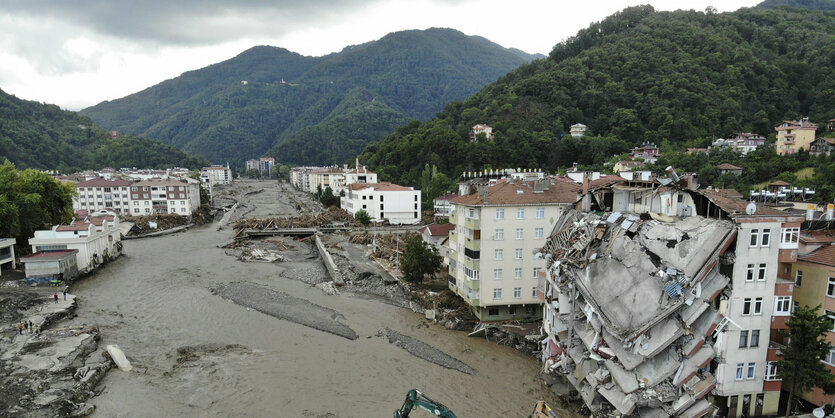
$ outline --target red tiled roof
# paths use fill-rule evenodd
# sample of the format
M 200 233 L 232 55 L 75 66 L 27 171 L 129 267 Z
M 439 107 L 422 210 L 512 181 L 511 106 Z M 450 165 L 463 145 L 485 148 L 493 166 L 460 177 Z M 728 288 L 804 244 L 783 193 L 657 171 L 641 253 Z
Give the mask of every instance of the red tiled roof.
M 809 254 L 805 255 L 800 255 L 797 257 L 798 261 L 802 261 L 825 265 L 830 266 L 835 266 L 835 246 L 831 245 L 828 245 L 817 250 Z
M 599 178 L 596 180 L 592 180 L 590 184 L 591 189 L 595 189 L 612 185 L 627 180 L 617 175 L 609 175 L 604 177 Z
M 37 252 L 28 256 L 20 257 L 21 261 L 36 260 L 42 260 L 59 259 L 71 254 L 77 253 L 78 251 L 79 250 L 75 249 L 70 250 Z
M 739 199 L 743 199 L 743 195 L 736 190 L 734 189 L 721 189 L 715 188 L 714 191 L 725 196 L 729 198 Z
M 412 188 L 389 183 L 390 184 L 382 184 L 382 183 L 375 186 L 374 185 L 375 190 L 380 191 L 413 191 L 413 189 Z
M 770 185 L 768 186 L 789 186 L 790 184 L 784 181 L 780 180 L 776 181 L 768 184 Z
M 807 244 L 826 243 L 835 243 L 835 231 L 829 230 L 802 230 L 800 234 L 800 241 Z
M 163 186 L 185 186 L 187 183 L 178 180 L 170 179 L 151 179 L 149 180 L 144 180 L 133 184 L 133 186 L 158 186 L 156 187 Z
M 721 170 L 742 170 L 742 168 L 728 163 L 724 163 L 720 165 L 717 168 Z
M 77 221 L 72 225 L 59 225 L 56 230 L 59 231 L 83 231 L 88 230 L 92 223 L 83 221 Z
M 831 138 L 824 137 L 820 138 L 818 138 L 832 145 L 835 145 L 835 138 Z
M 455 229 L 455 224 L 450 223 L 442 224 L 436 224 L 434 223 L 420 229 L 420 232 L 423 233 L 423 231 L 428 229 L 430 236 L 448 236 L 449 232 Z
M 566 183 L 558 181 L 548 183 L 548 189 L 540 193 L 534 193 L 534 181 L 510 181 L 503 179 L 494 184 L 488 186 L 488 203 L 477 193 L 457 197 L 450 202 L 456 204 L 479 206 L 484 205 L 515 205 L 538 204 L 568 204 L 575 203 L 581 190 L 580 185 Z
M 132 182 L 125 180 L 109 180 L 102 178 L 97 178 L 85 181 L 84 181 L 77 184 L 78 187 L 120 187 L 129 186 Z
M 437 197 L 434 200 L 436 201 L 441 200 L 448 201 L 446 200 L 451 200 L 459 196 L 456 195 L 458 194 L 452 193 Z

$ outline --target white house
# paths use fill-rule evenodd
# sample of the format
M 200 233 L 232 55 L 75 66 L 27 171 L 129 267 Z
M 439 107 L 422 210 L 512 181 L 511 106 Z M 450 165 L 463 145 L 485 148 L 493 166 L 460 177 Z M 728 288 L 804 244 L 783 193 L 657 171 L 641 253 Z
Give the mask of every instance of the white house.
M 570 126 L 570 133 L 572 137 L 577 138 L 584 136 L 587 129 L 587 126 L 581 123 L 578 123 Z
M 79 250 L 76 255 L 78 270 L 82 273 L 90 271 L 102 263 L 116 257 L 121 254 L 121 233 L 119 229 L 119 218 L 117 214 L 105 211 L 100 211 L 83 220 L 76 220 L 67 225 L 57 225 L 48 230 L 35 231 L 34 236 L 28 240 L 33 253 L 68 250 Z
M 213 165 L 209 167 L 203 167 L 201 170 L 201 176 L 206 175 L 204 176 L 208 177 L 213 185 L 218 184 L 230 184 L 232 180 L 232 174 L 231 169 L 227 166 L 217 165 Z
M 341 207 L 353 215 L 360 210 L 365 210 L 374 222 L 381 222 L 385 220 L 393 224 L 416 224 L 420 222 L 421 208 L 421 191 L 410 187 L 406 187 L 390 183 L 385 182 L 381 183 L 356 183 L 348 186 L 345 196 L 341 198 Z
M 449 217 L 451 210 L 451 205 L 450 201 L 459 196 L 454 193 L 450 193 L 433 199 L 434 211 L 434 216 L 445 217 Z
M 125 180 L 108 180 L 104 178 L 97 178 L 85 181 L 77 184 L 78 195 L 73 198 L 73 209 L 75 212 L 84 211 L 91 213 L 101 210 L 107 210 L 122 214 L 128 214 L 130 209 L 129 204 L 129 187 L 132 182 Z

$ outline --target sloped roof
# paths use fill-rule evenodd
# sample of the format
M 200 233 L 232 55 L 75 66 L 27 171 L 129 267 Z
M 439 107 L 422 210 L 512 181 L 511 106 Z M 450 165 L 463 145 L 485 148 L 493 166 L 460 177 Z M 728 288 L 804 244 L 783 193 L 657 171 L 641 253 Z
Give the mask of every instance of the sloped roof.
M 419 232 L 423 233 L 426 230 L 428 230 L 430 236 L 448 236 L 449 232 L 455 229 L 455 224 L 451 223 L 439 224 L 432 223 L 420 229 Z
M 109 180 L 102 178 L 97 178 L 77 183 L 77 187 L 120 187 L 129 186 L 132 182 L 125 180 Z
M 745 214 L 746 212 L 746 208 L 749 203 L 750 202 L 737 198 L 730 197 L 719 191 L 710 189 L 701 189 L 694 192 L 705 197 L 730 215 Z M 757 205 L 757 210 L 756 215 L 786 215 L 785 212 L 762 205 Z
M 548 182 L 548 189 L 540 193 L 534 193 L 534 181 L 511 180 L 501 179 L 495 184 L 488 186 L 487 204 L 485 203 L 483 197 L 476 193 L 455 198 L 450 203 L 475 206 L 488 205 L 519 205 L 542 204 L 571 204 L 576 202 L 581 189 L 580 185 L 567 183 L 559 181 Z
M 21 262 L 32 261 L 39 261 L 58 260 L 68 255 L 78 253 L 78 249 L 72 249 L 70 250 L 50 251 L 38 252 L 24 257 L 20 257 Z
M 742 168 L 728 163 L 724 163 L 720 165 L 717 168 L 721 170 L 742 170 Z
M 437 197 L 434 199 L 433 200 L 437 201 L 441 200 L 448 201 L 446 200 L 451 200 L 457 197 L 458 197 L 458 195 L 454 193 L 450 193 L 442 196 Z
M 800 235 L 800 241 L 807 244 L 828 243 L 835 243 L 835 231 L 829 230 L 801 230 Z
M 185 186 L 187 183 L 178 180 L 168 179 L 162 180 L 164 179 L 149 179 L 151 180 L 146 180 L 135 183 L 134 186 Z
M 77 221 L 72 225 L 59 225 L 56 230 L 59 231 L 83 231 L 88 230 L 92 223 L 84 221 Z
M 817 250 L 809 254 L 800 256 L 797 257 L 798 261 L 802 261 L 825 265 L 830 266 L 835 266 L 835 246 L 831 245 L 828 245 Z
M 790 184 L 784 181 L 780 180 L 776 181 L 769 183 L 769 186 L 789 186 Z

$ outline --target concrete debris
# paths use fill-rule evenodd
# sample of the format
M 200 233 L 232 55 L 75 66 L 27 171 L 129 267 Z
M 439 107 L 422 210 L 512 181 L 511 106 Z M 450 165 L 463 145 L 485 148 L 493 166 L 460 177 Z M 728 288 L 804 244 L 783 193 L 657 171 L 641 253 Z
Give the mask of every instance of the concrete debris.
M 268 315 L 352 340 L 358 339 L 358 335 L 354 330 L 339 321 L 344 318 L 339 312 L 319 305 L 314 304 L 307 300 L 295 297 L 285 293 L 269 289 L 255 284 L 243 282 L 233 282 L 220 289 L 215 291 L 216 294 L 237 304 L 251 308 Z
M 322 290 L 325 294 L 330 295 L 339 295 L 339 290 L 335 287 L 333 282 L 324 282 L 322 283 L 316 284 L 316 287 Z
M 542 287 L 545 291 L 545 321 L 541 355 L 545 373 L 562 377 L 575 388 L 593 415 L 610 417 L 623 416 L 658 417 L 697 415 L 705 411 L 703 398 L 714 386 L 709 364 L 716 354 L 711 344 L 705 344 L 720 318 L 713 302 L 729 284 L 729 279 L 719 272 L 719 258 L 735 236 L 736 226 L 729 221 L 693 217 L 660 221 L 651 217 L 617 213 L 598 215 L 570 210 L 561 215 L 541 252 L 549 263 Z
M 385 336 L 389 342 L 402 348 L 417 357 L 443 367 L 459 371 L 466 374 L 475 374 L 475 370 L 460 360 L 456 359 L 440 350 L 412 337 L 399 333 L 387 328 L 383 331 L 378 332 L 378 336 Z

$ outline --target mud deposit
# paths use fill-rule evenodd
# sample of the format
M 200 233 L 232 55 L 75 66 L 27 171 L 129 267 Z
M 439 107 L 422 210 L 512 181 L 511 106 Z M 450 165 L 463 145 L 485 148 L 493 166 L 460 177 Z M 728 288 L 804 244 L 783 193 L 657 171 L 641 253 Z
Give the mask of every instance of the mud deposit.
M 352 340 L 358 339 L 358 335 L 354 330 L 337 320 L 344 318 L 339 312 L 281 292 L 244 282 L 235 282 L 215 292 L 220 296 L 237 304 L 251 308 L 268 315 Z
M 392 330 L 387 328 L 384 333 L 389 342 L 396 345 L 417 357 L 438 365 L 465 373 L 470 375 L 475 374 L 475 371 L 465 363 L 419 340 Z

